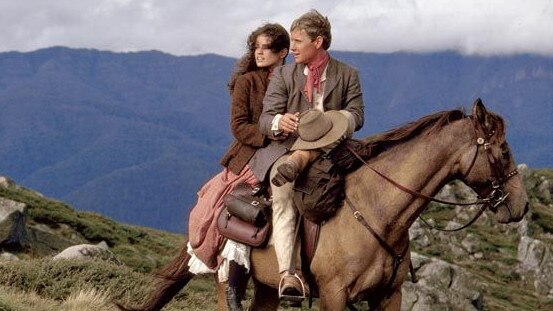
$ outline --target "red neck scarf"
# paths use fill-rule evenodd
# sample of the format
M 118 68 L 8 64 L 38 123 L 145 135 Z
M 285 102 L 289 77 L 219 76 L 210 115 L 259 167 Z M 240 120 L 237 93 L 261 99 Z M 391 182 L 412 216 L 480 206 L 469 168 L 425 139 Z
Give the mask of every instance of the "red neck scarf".
M 310 103 L 313 103 L 313 90 L 320 91 L 320 86 L 321 80 L 320 82 L 321 75 L 330 58 L 328 53 L 325 50 L 323 53 L 319 53 L 312 61 L 307 64 L 307 67 L 309 70 L 304 90 Z

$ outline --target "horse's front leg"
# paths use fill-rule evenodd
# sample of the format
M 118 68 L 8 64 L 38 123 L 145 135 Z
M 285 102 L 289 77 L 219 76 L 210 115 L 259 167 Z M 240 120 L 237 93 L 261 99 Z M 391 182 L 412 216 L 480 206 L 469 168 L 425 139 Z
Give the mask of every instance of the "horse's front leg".
M 278 290 L 267 285 L 261 282 L 254 279 L 254 296 L 252 300 L 251 306 L 249 310 L 254 311 L 276 311 L 279 306 Z
M 217 293 L 217 310 L 220 311 L 227 311 L 226 294 L 227 283 L 225 282 L 219 282 L 218 279 L 217 273 L 215 273 L 215 277 Z
M 384 311 L 399 311 L 401 310 L 401 306 L 402 296 L 401 287 L 398 289 L 394 290 L 394 291 L 390 296 L 390 297 L 383 299 L 378 307 L 372 308 L 369 310 Z M 369 302 L 369 307 L 370 305 L 370 300 Z
M 320 286 L 319 291 L 320 289 L 319 309 L 322 311 L 342 311 L 346 309 L 347 296 L 346 291 L 342 288 L 329 284 L 324 286 Z

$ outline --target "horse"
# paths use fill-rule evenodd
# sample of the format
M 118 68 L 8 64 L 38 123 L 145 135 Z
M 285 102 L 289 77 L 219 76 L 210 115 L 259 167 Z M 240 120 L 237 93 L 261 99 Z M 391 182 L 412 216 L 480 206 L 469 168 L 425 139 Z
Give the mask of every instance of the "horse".
M 499 223 L 519 222 L 528 210 L 528 197 L 521 177 L 517 172 L 516 165 L 506 139 L 504 120 L 497 114 L 487 111 L 480 98 L 472 104 L 472 115 L 466 115 L 461 109 L 439 112 L 376 136 L 362 140 L 366 152 L 360 152 L 363 164 L 345 177 L 345 199 L 343 205 L 334 216 L 322 224 L 316 249 L 309 270 L 318 289 L 320 310 L 345 310 L 352 302 L 367 301 L 370 310 L 399 311 L 401 306 L 401 287 L 410 265 L 409 238 L 409 228 L 443 186 L 453 180 L 460 180 L 475 191 L 479 198 L 482 213 L 487 207 Z M 279 306 L 278 289 L 279 276 L 274 249 L 268 247 L 263 249 L 252 249 L 251 260 L 251 271 L 254 287 L 254 293 L 250 310 L 277 310 Z M 159 272 L 163 277 L 147 301 L 139 308 L 126 308 L 120 305 L 120 310 L 147 311 L 160 310 L 193 276 L 187 269 L 188 255 L 185 250 Z M 227 310 L 224 301 L 224 289 L 218 285 L 218 310 Z

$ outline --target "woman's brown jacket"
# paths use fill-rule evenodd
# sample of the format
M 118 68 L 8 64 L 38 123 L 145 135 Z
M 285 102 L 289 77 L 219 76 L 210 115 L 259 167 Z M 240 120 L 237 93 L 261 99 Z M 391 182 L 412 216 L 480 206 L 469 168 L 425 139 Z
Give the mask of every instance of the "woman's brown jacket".
M 266 136 L 261 134 L 258 123 L 259 118 L 263 108 L 263 99 L 269 82 L 267 70 L 258 69 L 247 73 L 237 78 L 232 96 L 231 115 L 230 126 L 234 139 L 227 151 L 223 156 L 220 163 L 236 174 L 241 171 L 251 158 L 257 149 L 264 146 L 267 142 Z

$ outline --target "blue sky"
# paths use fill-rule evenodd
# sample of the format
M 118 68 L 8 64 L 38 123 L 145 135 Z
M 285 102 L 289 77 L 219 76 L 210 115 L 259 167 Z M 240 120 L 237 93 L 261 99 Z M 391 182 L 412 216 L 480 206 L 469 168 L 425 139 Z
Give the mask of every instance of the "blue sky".
M 332 24 L 333 40 L 331 49 L 344 51 L 385 52 L 403 51 L 426 52 L 452 50 L 465 54 L 493 55 L 529 53 L 553 56 L 553 1 L 549 0 L 347 0 L 337 1 L 293 0 L 215 0 L 16 0 L 0 0 L 0 51 L 29 51 L 52 46 L 65 46 L 77 48 L 91 48 L 121 52 L 147 50 L 158 50 L 176 55 L 194 55 L 208 53 L 237 57 L 243 53 L 245 39 L 249 32 L 265 22 L 279 22 L 288 29 L 293 19 L 313 8 L 328 16 Z

